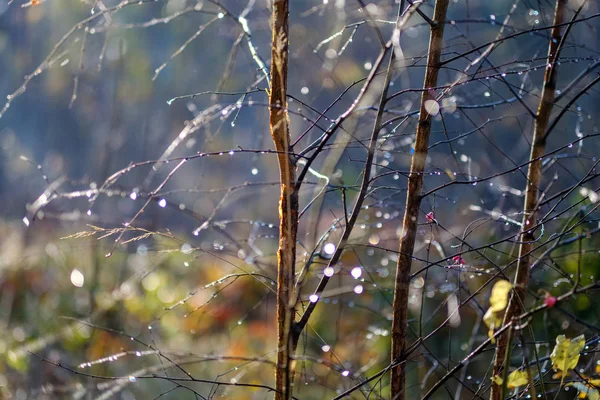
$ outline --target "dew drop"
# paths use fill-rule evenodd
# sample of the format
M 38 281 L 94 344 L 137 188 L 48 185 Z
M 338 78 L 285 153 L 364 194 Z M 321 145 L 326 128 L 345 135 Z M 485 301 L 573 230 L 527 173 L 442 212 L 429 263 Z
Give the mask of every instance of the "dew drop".
M 359 279 L 361 277 L 362 273 L 362 268 L 360 267 L 355 267 L 351 270 L 351 274 L 355 279 Z
M 73 269 L 70 276 L 70 280 L 72 284 L 76 287 L 82 287 L 84 284 L 84 277 L 83 273 L 79 270 L 77 269 Z
M 429 99 L 431 100 L 426 100 L 424 104 L 424 107 L 426 111 L 429 115 L 434 116 L 438 115 L 440 110 L 440 107 L 439 103 L 435 100 Z
M 331 256 L 335 253 L 336 249 L 336 245 L 334 243 L 328 242 L 323 247 L 323 251 L 327 256 Z

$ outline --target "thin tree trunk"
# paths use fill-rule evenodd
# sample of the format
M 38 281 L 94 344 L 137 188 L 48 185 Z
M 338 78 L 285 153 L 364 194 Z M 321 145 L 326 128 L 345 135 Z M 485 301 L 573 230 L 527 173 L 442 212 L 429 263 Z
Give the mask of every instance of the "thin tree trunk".
M 291 358 L 295 349 L 291 333 L 294 320 L 294 297 L 292 292 L 294 287 L 296 243 L 298 220 L 298 196 L 295 190 L 295 171 L 294 162 L 289 153 L 290 149 L 289 121 L 286 109 L 287 105 L 288 41 L 288 25 L 289 7 L 288 0 L 274 0 L 272 12 L 272 50 L 269 99 L 270 109 L 270 130 L 277 153 L 280 174 L 279 231 L 277 294 L 277 362 L 275 370 L 276 389 L 275 400 L 286 400 L 291 398 L 293 374 L 291 366 Z
M 537 224 L 537 211 L 539 191 L 542 175 L 541 165 L 546 145 L 546 134 L 554 102 L 558 66 L 556 62 L 561 42 L 561 29 L 560 25 L 563 21 L 565 8 L 568 0 L 557 0 L 555 10 L 548 52 L 547 63 L 541 96 L 534 127 L 527 178 L 527 185 L 525 198 L 516 275 L 515 276 L 513 293 L 509 302 L 503 323 L 510 321 L 516 316 L 523 312 L 523 306 L 527 289 L 532 258 L 531 254 L 535 239 L 533 227 Z M 504 332 L 498 339 L 496 348 L 493 372 L 494 376 L 502 374 L 507 358 L 507 351 L 510 345 L 508 333 Z M 493 383 L 491 389 L 490 400 L 498 400 L 502 399 L 502 385 Z
M 445 22 L 449 0 L 436 0 L 430 38 L 427 61 L 416 136 L 415 150 L 412 159 L 408 181 L 408 191 L 399 248 L 399 257 L 397 266 L 393 306 L 392 335 L 392 346 L 391 359 L 394 366 L 391 371 L 391 398 L 397 400 L 404 400 L 406 392 L 404 353 L 406 348 L 407 334 L 408 303 L 409 281 L 417 227 L 423 182 L 423 173 L 426 162 L 431 125 L 431 117 L 425 108 L 426 101 L 435 99 L 429 89 L 436 87 L 437 83 Z

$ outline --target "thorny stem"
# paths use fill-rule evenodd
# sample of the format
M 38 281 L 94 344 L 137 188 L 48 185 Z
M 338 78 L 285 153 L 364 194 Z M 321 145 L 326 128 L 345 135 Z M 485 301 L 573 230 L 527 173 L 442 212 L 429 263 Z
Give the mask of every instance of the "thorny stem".
M 557 0 L 554 14 L 553 27 L 550 37 L 547 64 L 545 72 L 541 97 L 535 121 L 527 178 L 527 185 L 524 203 L 524 211 L 522 224 L 523 228 L 521 235 L 513 293 L 509 301 L 504 319 L 504 324 L 513 320 L 515 316 L 521 314 L 528 285 L 530 268 L 533 260 L 532 253 L 535 244 L 534 227 L 536 223 L 540 183 L 542 176 L 542 158 L 545 152 L 547 134 L 546 134 L 554 102 L 558 65 L 556 61 L 560 50 L 561 38 L 561 25 L 563 21 L 567 0 Z M 496 349 L 493 371 L 493 377 L 501 374 L 505 364 L 509 362 L 506 358 L 507 348 L 510 344 L 509 334 L 503 333 L 499 337 Z M 502 386 L 492 382 L 490 400 L 500 400 L 502 396 Z
M 434 95 L 427 89 L 437 86 L 438 73 L 440 69 L 440 58 L 443 40 L 443 35 L 449 0 L 436 0 L 433 19 L 434 23 L 431 28 L 427 65 L 420 106 L 420 111 L 416 133 L 415 150 L 412 159 L 408 183 L 408 188 L 405 212 L 403 222 L 395 284 L 393 306 L 391 363 L 398 363 L 391 371 L 391 398 L 401 400 L 405 399 L 405 363 L 399 362 L 404 359 L 407 339 L 408 297 L 412 256 L 416 237 L 417 223 L 423 183 L 423 173 L 426 161 L 428 150 L 429 137 L 431 129 L 431 116 L 427 111 L 425 105 L 428 100 L 434 99 Z
M 296 242 L 298 223 L 298 194 L 295 188 L 295 169 L 293 157 L 289 153 L 290 145 L 289 121 L 286 109 L 288 62 L 288 29 L 289 7 L 288 0 L 274 0 L 272 7 L 272 19 L 271 74 L 269 97 L 270 129 L 275 148 L 278 152 L 278 161 L 280 173 L 279 236 L 277 275 L 277 362 L 275 370 L 276 391 L 275 400 L 287 400 L 292 398 L 292 390 L 293 370 L 291 361 L 296 345 L 292 332 L 294 321 L 294 286 Z

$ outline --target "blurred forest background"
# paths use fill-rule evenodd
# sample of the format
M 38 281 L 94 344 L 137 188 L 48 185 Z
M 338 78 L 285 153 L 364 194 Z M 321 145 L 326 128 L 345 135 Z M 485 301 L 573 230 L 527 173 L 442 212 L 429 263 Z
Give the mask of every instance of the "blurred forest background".
M 267 0 L 164 0 L 131 2 L 118 7 L 114 0 L 77 2 L 0 0 L 0 106 L 7 102 L 0 121 L 0 397 L 20 399 L 272 398 L 268 388 L 231 386 L 237 382 L 271 385 L 275 349 L 274 288 L 277 242 L 278 169 L 274 155 L 260 151 L 274 148 L 269 135 L 266 84 L 252 54 L 239 16 L 243 14 L 259 56 L 270 64 L 270 6 Z M 548 31 L 534 29 L 551 25 L 554 0 L 453 0 L 450 5 L 443 60 L 494 40 L 502 28 L 505 35 L 532 30 L 497 46 L 472 81 L 457 85 L 443 100 L 431 136 L 425 192 L 460 176 L 474 183 L 447 186 L 422 201 L 423 219 L 416 245 L 420 260 L 438 259 L 464 252 L 457 268 L 437 265 L 412 279 L 410 307 L 415 339 L 439 326 L 460 303 L 488 279 L 493 262 L 505 266 L 514 259 L 515 243 L 505 239 L 519 230 L 526 181 L 522 166 L 528 159 L 532 120 L 525 107 L 536 110 L 548 45 Z M 301 341 L 297 364 L 297 396 L 302 399 L 332 398 L 389 365 L 392 293 L 408 171 L 430 27 L 415 14 L 402 32 L 403 66 L 394 74 L 390 95 L 402 91 L 390 103 L 385 134 L 378 145 L 372 175 L 376 177 L 348 247 Z M 298 151 L 312 143 L 330 123 L 351 105 L 380 51 L 377 34 L 364 20 L 372 17 L 388 40 L 399 6 L 392 1 L 359 2 L 351 0 L 291 1 L 290 24 L 290 121 Z M 598 89 L 591 88 L 571 106 L 550 138 L 547 150 L 561 149 L 544 161 L 544 187 L 547 198 L 566 197 L 555 211 L 548 202 L 545 236 L 560 231 L 569 217 L 583 220 L 572 233 L 590 232 L 588 238 L 561 249 L 532 268 L 531 292 L 538 305 L 546 292 L 558 295 L 569 291 L 579 264 L 582 286 L 595 280 L 600 272 L 597 206 L 600 182 L 592 168 L 600 155 Z M 314 164 L 302 190 L 298 261 L 312 263 L 303 297 L 306 302 L 339 236 L 344 197 L 354 198 L 365 158 L 363 142 L 369 137 L 377 93 L 372 94 Z M 489 289 L 477 294 L 410 362 L 409 379 L 416 395 L 425 393 L 432 383 L 488 336 L 482 318 L 488 305 Z M 536 314 L 531 323 L 539 358 L 548 356 L 558 333 L 596 337 L 600 328 L 598 302 L 589 294 L 577 295 L 560 307 Z M 588 1 L 580 16 L 588 20 L 573 25 L 560 58 L 559 89 L 600 63 L 600 2 Z M 489 382 L 490 351 L 463 370 L 460 386 L 452 380 L 438 398 L 472 398 L 484 394 Z M 127 169 L 109 188 L 102 184 L 123 167 L 164 157 L 192 157 L 155 193 L 178 161 L 158 165 L 148 163 Z M 387 395 L 386 375 L 348 398 L 379 398 Z M 468 63 L 461 57 L 440 72 L 440 85 L 452 83 Z M 115 238 L 148 199 L 150 204 L 115 249 Z M 468 250 L 456 237 L 468 238 L 471 248 L 496 243 L 482 255 Z M 593 374 L 596 358 L 591 350 L 580 373 Z M 314 128 L 311 123 L 348 89 Z M 432 210 L 440 226 L 427 224 L 424 215 Z M 433 1 L 424 1 L 421 10 L 431 16 Z M 582 0 L 569 1 L 569 19 Z M 170 100 L 177 96 L 207 92 L 192 98 Z M 190 375 L 208 382 L 188 382 Z M 479 184 L 477 179 L 497 175 Z

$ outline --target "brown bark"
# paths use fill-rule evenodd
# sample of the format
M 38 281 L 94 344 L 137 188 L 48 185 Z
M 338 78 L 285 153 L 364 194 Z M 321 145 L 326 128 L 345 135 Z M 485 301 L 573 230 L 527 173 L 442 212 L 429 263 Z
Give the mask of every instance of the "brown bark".
M 274 0 L 272 14 L 272 50 L 269 98 L 270 110 L 270 129 L 277 154 L 280 176 L 279 229 L 279 237 L 277 281 L 277 327 L 278 331 L 277 356 L 277 362 L 275 370 L 276 389 L 275 400 L 291 399 L 292 389 L 293 372 L 291 364 L 291 357 L 295 349 L 291 332 L 294 321 L 294 300 L 293 291 L 294 285 L 296 242 L 298 219 L 298 196 L 295 190 L 295 171 L 294 162 L 289 153 L 290 147 L 289 121 L 286 109 L 287 105 L 288 37 L 288 25 L 289 7 L 288 0 Z
M 531 266 L 533 246 L 535 239 L 533 227 L 537 224 L 537 210 L 542 171 L 541 164 L 546 145 L 546 134 L 554 102 L 558 66 L 556 62 L 561 41 L 561 27 L 557 26 L 563 22 L 567 0 L 557 0 L 555 10 L 546 66 L 542 91 L 535 122 L 527 178 L 527 183 L 521 232 L 516 275 L 515 276 L 513 293 L 509 302 L 504 319 L 504 324 L 523 312 L 523 307 L 529 279 L 529 271 Z M 496 348 L 493 375 L 501 375 L 507 360 L 507 350 L 510 345 L 508 332 L 504 332 L 498 339 Z M 502 399 L 502 386 L 493 383 L 491 389 L 490 400 L 498 400 Z
M 440 67 L 440 58 L 443 40 L 444 24 L 448 7 L 449 0 L 436 0 L 430 38 L 420 111 L 416 133 L 415 151 L 412 158 L 409 177 L 406 205 L 399 248 L 399 257 L 397 266 L 393 306 L 392 335 L 392 346 L 391 359 L 393 364 L 398 364 L 391 369 L 391 399 L 401 400 L 405 398 L 406 384 L 404 356 L 407 338 L 408 300 L 409 284 L 412 256 L 414 249 L 423 180 L 423 173 L 426 162 L 431 125 L 431 117 L 425 108 L 426 101 L 434 98 L 429 89 L 437 86 L 437 80 Z

